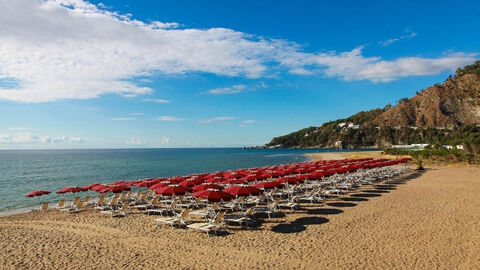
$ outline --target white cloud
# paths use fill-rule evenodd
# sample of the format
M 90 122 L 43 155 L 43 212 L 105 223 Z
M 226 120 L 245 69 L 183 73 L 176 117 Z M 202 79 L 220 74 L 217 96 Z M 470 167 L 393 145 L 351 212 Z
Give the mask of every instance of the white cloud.
M 387 39 L 389 40 L 380 41 L 378 44 L 384 47 L 387 47 L 394 43 L 404 39 L 411 39 L 418 35 L 418 34 L 408 29 L 405 30 L 406 34 L 403 35 L 395 38 Z
M 163 136 L 160 140 L 160 144 L 169 144 L 171 140 L 169 137 L 165 136 Z
M 118 121 L 129 121 L 136 120 L 136 118 L 126 117 L 120 117 L 116 118 L 112 118 L 109 120 Z
M 258 122 L 255 120 L 243 120 L 239 125 L 239 127 L 244 128 L 250 127 L 251 124 L 254 124 Z
M 217 117 L 200 121 L 198 122 L 204 124 L 216 122 L 220 122 L 234 120 L 237 118 L 233 117 L 221 116 L 223 117 Z
M 12 134 L 8 133 L 0 134 L 0 144 L 22 144 L 51 143 L 85 143 L 84 139 L 80 137 L 70 136 L 71 137 L 65 136 L 60 136 L 56 137 L 48 136 L 40 136 L 35 134 L 29 133 L 20 133 Z
M 391 38 L 393 39 L 389 39 L 384 41 L 380 41 L 379 44 L 380 45 L 384 47 L 387 47 L 396 42 L 400 40 L 400 38 Z
M 131 113 L 131 115 L 136 116 L 140 116 L 144 115 L 144 113 L 138 112 L 134 113 Z
M 143 143 L 140 139 L 136 138 L 130 138 L 132 139 L 128 139 L 125 143 L 125 144 L 130 145 L 142 145 Z
M 219 88 L 212 89 L 204 93 L 207 93 L 205 94 L 220 95 L 224 95 L 235 94 L 247 91 L 255 91 L 258 89 L 263 89 L 268 87 L 268 85 L 263 82 L 260 82 L 252 86 L 242 85 L 244 84 L 234 85 L 229 87 Z
M 154 119 L 154 120 L 159 121 L 184 121 L 187 119 L 181 118 L 180 118 L 173 116 L 159 116 L 155 118 Z
M 234 85 L 234 86 L 222 88 L 218 88 L 212 89 L 206 92 L 208 94 L 220 95 L 229 94 L 234 94 L 242 92 L 248 89 L 246 85 Z
M 35 143 L 39 142 L 39 136 L 29 133 L 23 133 L 15 134 L 3 133 L 5 134 L 0 134 L 0 143 L 7 144 L 28 144 Z
M 85 141 L 84 139 L 80 137 L 75 137 L 73 136 L 69 138 L 69 142 L 76 143 L 84 143 Z
M 0 99 L 29 103 L 54 101 L 64 99 L 87 99 L 109 94 L 116 94 L 132 97 L 154 93 L 152 88 L 141 85 L 141 81 L 157 74 L 182 74 L 194 72 L 204 72 L 224 76 L 238 76 L 257 78 L 269 73 L 269 69 L 288 69 L 291 73 L 306 75 L 313 73 L 349 80 L 387 81 L 402 77 L 437 74 L 473 62 L 476 54 L 456 53 L 437 58 L 407 57 L 384 61 L 379 57 L 364 57 L 358 48 L 350 52 L 328 53 L 306 53 L 298 44 L 288 41 L 257 36 L 223 28 L 199 29 L 182 29 L 178 23 L 153 21 L 148 23 L 133 19 L 130 15 L 120 14 L 81 0 L 0 0 L 0 82 L 10 82 L 6 85 L 0 83 Z M 170 101 L 159 99 L 153 102 L 166 103 Z
M 336 52 L 326 53 L 322 53 L 308 59 L 309 62 L 323 67 L 321 72 L 328 77 L 339 77 L 344 80 L 348 81 L 357 80 L 369 80 L 375 82 L 388 82 L 402 77 L 432 75 L 440 73 L 449 70 L 453 71 L 458 67 L 471 63 L 475 60 L 476 54 L 454 53 L 437 58 L 403 57 L 392 60 L 383 60 L 379 57 L 365 57 L 361 54 L 362 48 L 360 47 L 349 52 L 335 53 Z
M 312 75 L 315 73 L 307 69 L 300 67 L 297 68 L 293 68 L 288 71 L 292 74 L 301 75 Z
M 150 99 L 146 98 L 148 99 L 144 99 L 144 101 L 157 103 L 161 104 L 165 104 L 170 103 L 172 102 L 170 100 L 162 99 Z

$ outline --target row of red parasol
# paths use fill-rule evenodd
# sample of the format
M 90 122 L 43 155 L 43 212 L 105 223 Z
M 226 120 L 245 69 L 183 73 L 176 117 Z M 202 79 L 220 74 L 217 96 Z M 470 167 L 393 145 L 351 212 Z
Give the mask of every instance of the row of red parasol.
M 352 159 L 296 163 L 247 169 L 239 169 L 231 171 L 196 174 L 166 178 L 145 179 L 130 181 L 118 181 L 108 184 L 92 184 L 81 187 L 66 187 L 61 189 L 56 192 L 58 194 L 73 193 L 91 190 L 101 193 L 105 193 L 109 192 L 118 193 L 131 190 L 131 187 L 147 187 L 157 194 L 166 196 L 179 195 L 190 193 L 195 197 L 202 198 L 212 196 L 212 200 L 215 200 L 214 193 L 228 200 L 228 195 L 236 197 L 241 196 L 257 195 L 266 189 L 280 188 L 286 185 L 302 183 L 305 179 L 312 180 L 317 180 L 330 175 L 353 172 L 359 169 L 368 169 L 405 163 L 411 160 L 408 158 L 394 160 L 365 158 L 363 159 Z M 25 195 L 28 197 L 40 196 L 51 193 L 48 191 L 38 190 Z M 231 186 L 224 189 L 224 186 Z M 254 183 L 250 186 L 246 184 Z

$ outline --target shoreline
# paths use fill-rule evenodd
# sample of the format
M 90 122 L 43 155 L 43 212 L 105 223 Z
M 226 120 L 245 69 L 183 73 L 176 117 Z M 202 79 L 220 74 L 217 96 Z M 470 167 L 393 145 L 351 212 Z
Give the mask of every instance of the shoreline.
M 40 206 L 34 206 L 32 207 L 25 207 L 13 209 L 5 210 L 0 211 L 0 218 L 4 217 L 11 216 L 28 213 L 40 208 Z

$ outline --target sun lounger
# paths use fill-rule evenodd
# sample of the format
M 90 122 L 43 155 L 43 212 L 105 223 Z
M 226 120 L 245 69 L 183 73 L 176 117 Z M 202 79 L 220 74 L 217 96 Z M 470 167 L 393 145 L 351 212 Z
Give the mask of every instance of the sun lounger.
M 249 226 L 253 224 L 255 219 L 254 214 L 254 209 L 250 208 L 242 214 L 232 215 L 225 215 L 223 219 L 225 223 L 230 224 L 237 224 L 241 226 Z
M 176 197 L 169 206 L 165 208 L 149 209 L 146 212 L 147 215 L 157 215 L 159 214 L 163 216 L 164 214 L 166 215 L 171 214 L 175 214 L 177 210 L 176 211 L 177 202 L 178 204 L 178 200 Z
M 299 204 L 294 201 L 298 198 L 296 197 L 297 196 L 293 197 L 287 201 L 279 202 L 277 204 L 278 208 L 289 208 L 293 211 L 299 208 Z
M 57 210 L 60 210 L 66 207 L 65 202 L 65 201 L 63 198 L 62 201 L 61 199 L 56 207 Z
M 255 216 L 260 215 L 267 215 L 269 219 L 270 218 L 273 216 L 278 215 L 276 214 L 280 213 L 277 209 L 277 202 L 274 202 L 274 203 L 265 207 L 258 208 L 254 208 L 254 214 Z
M 218 202 L 214 204 L 213 205 L 199 210 L 191 211 L 190 214 L 191 217 L 203 218 L 207 218 L 210 216 L 214 216 L 217 211 L 219 211 L 220 207 Z
M 310 202 L 311 204 L 321 202 L 323 201 L 323 199 L 319 193 L 319 190 L 314 190 L 316 189 L 312 190 L 307 194 L 298 197 L 298 201 L 301 202 Z
M 79 213 L 85 210 L 86 209 L 82 209 L 84 201 L 79 201 L 76 206 L 75 206 L 72 208 L 68 209 L 68 212 L 73 214 L 78 213 Z
M 94 207 L 95 210 L 106 211 L 111 210 L 115 210 L 118 204 L 118 198 L 114 196 L 109 204 L 100 206 Z
M 188 217 L 191 210 L 189 209 L 185 209 L 179 214 L 172 217 L 168 217 L 158 218 L 154 220 L 157 225 L 161 225 L 163 224 L 170 225 L 172 228 L 176 226 L 186 226 Z
M 225 214 L 225 212 L 219 212 L 215 217 L 214 219 L 209 222 L 205 223 L 195 223 L 188 225 L 187 224 L 187 228 L 201 231 L 206 232 L 209 237 L 211 233 L 212 233 L 216 234 L 221 231 L 225 231 L 225 227 L 223 222 L 223 218 Z
M 110 215 L 113 217 L 125 217 L 127 213 L 128 207 L 129 209 L 129 204 L 125 203 L 126 204 L 123 204 L 122 208 L 118 210 L 112 210 L 102 211 L 99 213 L 103 214 Z

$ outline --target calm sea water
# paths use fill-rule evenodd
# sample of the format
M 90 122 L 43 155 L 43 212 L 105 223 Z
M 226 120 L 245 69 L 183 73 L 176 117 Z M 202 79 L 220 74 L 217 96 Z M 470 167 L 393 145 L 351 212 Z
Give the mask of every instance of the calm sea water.
M 4 212 L 31 207 L 39 202 L 51 202 L 65 197 L 65 195 L 52 194 L 36 198 L 25 198 L 25 194 L 31 191 L 41 189 L 55 191 L 66 186 L 81 186 L 95 182 L 107 183 L 119 180 L 131 180 L 143 178 L 182 175 L 196 173 L 271 165 L 296 162 L 307 161 L 303 153 L 338 151 L 331 149 L 252 149 L 230 148 L 210 148 L 206 149 L 120 149 L 98 150 L 36 150 L 0 151 L 0 212 Z

